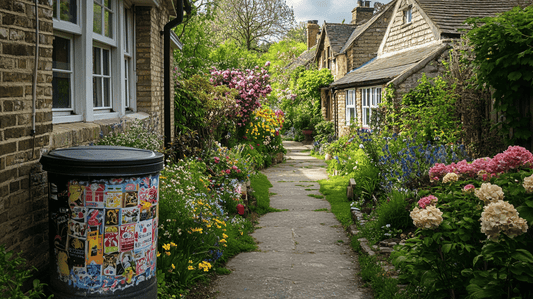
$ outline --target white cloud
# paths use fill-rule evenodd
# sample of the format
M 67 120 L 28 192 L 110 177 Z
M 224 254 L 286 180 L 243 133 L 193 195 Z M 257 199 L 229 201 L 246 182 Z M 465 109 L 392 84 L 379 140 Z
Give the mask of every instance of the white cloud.
M 329 23 L 340 23 L 344 20 L 348 24 L 351 20 L 351 10 L 357 6 L 357 0 L 286 0 L 287 5 L 293 7 L 295 18 L 297 22 L 306 22 L 309 20 L 318 20 L 318 22 L 321 26 L 325 21 Z M 392 0 L 382 0 L 376 2 L 388 3 Z M 372 7 L 376 1 L 372 1 L 371 6 Z

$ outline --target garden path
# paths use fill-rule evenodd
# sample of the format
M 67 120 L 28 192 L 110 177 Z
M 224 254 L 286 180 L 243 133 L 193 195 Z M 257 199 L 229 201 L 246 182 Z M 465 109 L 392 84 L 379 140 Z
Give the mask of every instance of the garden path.
M 288 298 L 331 298 L 364 299 L 373 297 L 359 287 L 356 275 L 359 269 L 355 253 L 350 249 L 348 237 L 333 213 L 324 211 L 331 208 L 327 200 L 308 196 L 313 195 L 320 197 L 318 180 L 327 178 L 326 164 L 322 161 L 310 156 L 309 151 L 310 147 L 298 142 L 283 142 L 287 151 L 286 162 L 271 167 L 263 171 L 273 185 L 271 189 L 271 207 L 286 211 L 269 213 L 259 218 L 259 223 L 252 236 L 257 240 L 259 251 L 241 253 L 227 263 L 227 268 L 233 270 L 231 274 L 219 277 L 213 290 L 218 291 L 217 299 Z

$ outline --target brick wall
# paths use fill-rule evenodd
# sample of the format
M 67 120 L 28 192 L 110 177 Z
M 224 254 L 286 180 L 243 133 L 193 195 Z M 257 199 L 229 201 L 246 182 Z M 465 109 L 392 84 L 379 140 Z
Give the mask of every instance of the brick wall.
M 412 7 L 412 20 L 410 23 L 404 24 L 403 17 L 403 10 L 399 9 L 393 17 L 392 22 L 393 22 L 382 53 L 392 52 L 419 45 L 435 41 L 435 37 L 430 27 L 421 14 L 416 5 L 412 6 Z M 403 0 L 399 7 L 401 8 L 407 6 L 406 0 Z
M 367 29 L 362 34 L 358 39 L 354 41 L 350 47 L 346 51 L 348 55 L 347 60 L 347 69 L 350 70 L 356 69 L 377 56 L 377 53 L 384 36 L 394 9 L 390 9 L 386 12 Z
M 37 81 L 36 118 L 36 134 L 32 138 L 32 85 L 34 64 L 36 19 L 34 1 L 2 0 L 0 4 L 0 243 L 4 244 L 8 250 L 21 251 L 30 264 L 42 269 L 46 266 L 48 258 L 48 245 L 47 234 L 48 226 L 46 177 L 37 162 L 40 157 L 41 149 L 48 146 L 52 127 L 52 51 L 53 35 L 52 11 L 48 1 L 40 0 L 38 8 L 39 18 L 39 39 L 40 45 Z
M 138 76 L 137 89 L 137 110 L 141 112 L 146 112 L 158 118 L 161 129 L 161 133 L 163 132 L 164 86 L 164 64 L 163 50 L 164 36 L 160 34 L 164 30 L 164 26 L 169 20 L 169 11 L 162 6 L 160 8 L 150 7 L 137 7 L 136 10 L 137 15 L 136 19 L 137 53 L 137 72 Z M 171 97 L 171 119 L 174 119 L 173 113 L 174 101 Z M 173 127 L 172 132 L 173 137 Z

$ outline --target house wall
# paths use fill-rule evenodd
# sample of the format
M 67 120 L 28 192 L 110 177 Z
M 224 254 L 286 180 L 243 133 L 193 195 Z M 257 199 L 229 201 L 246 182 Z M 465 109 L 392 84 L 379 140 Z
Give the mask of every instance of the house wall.
M 342 78 L 348 72 L 347 65 L 347 58 L 346 54 L 340 54 L 335 57 L 336 59 L 336 71 L 334 75 L 334 79 L 337 80 Z
M 36 129 L 35 136 L 31 137 L 32 123 L 32 84 L 35 61 L 35 31 L 36 23 L 34 1 L 0 1 L 0 243 L 5 245 L 8 250 L 23 251 L 23 256 L 33 265 L 43 269 L 47 262 L 48 239 L 46 235 L 48 224 L 46 176 L 41 170 L 37 162 L 40 157 L 40 150 L 49 145 L 52 122 L 52 59 L 53 27 L 51 6 L 45 1 L 41 1 L 38 7 L 39 19 L 39 56 L 37 80 Z
M 114 119 L 52 125 L 52 68 L 53 34 L 52 1 L 39 0 L 39 54 L 36 111 L 36 135 L 31 137 L 32 121 L 32 77 L 34 64 L 35 42 L 35 9 L 33 1 L 0 0 L 0 243 L 6 246 L 7 250 L 18 252 L 22 251 L 29 264 L 44 272 L 47 268 L 49 259 L 48 250 L 48 187 L 47 176 L 38 162 L 43 151 L 52 149 L 87 144 L 97 140 L 111 131 L 120 123 L 121 119 Z M 161 8 L 137 7 L 137 68 L 139 77 L 137 84 L 137 106 L 140 113 L 131 114 L 126 119 L 147 117 L 147 113 L 154 113 L 162 127 L 163 95 L 163 38 L 160 34 L 169 18 L 169 12 L 165 6 L 161 4 Z
M 352 70 L 358 68 L 364 64 L 377 56 L 377 53 L 386 31 L 390 20 L 393 13 L 393 9 L 390 9 L 385 13 L 368 28 L 346 51 L 348 53 L 347 64 L 347 70 Z
M 403 17 L 403 8 L 408 6 L 412 2 L 409 0 L 402 0 L 398 9 L 392 19 L 392 25 L 382 52 L 385 53 L 394 52 L 411 47 L 428 43 L 436 40 L 430 26 L 423 17 L 416 4 L 412 6 L 412 20 L 410 23 L 404 24 Z

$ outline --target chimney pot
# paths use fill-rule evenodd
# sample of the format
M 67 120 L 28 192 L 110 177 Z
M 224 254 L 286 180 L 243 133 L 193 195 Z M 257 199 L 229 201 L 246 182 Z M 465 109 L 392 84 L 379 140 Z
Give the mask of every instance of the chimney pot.
M 360 7 L 364 6 L 364 1 L 362 0 L 358 0 L 357 2 L 357 6 Z
M 365 7 L 370 7 L 370 2 L 372 1 L 365 1 Z

